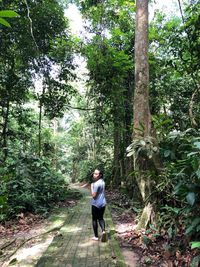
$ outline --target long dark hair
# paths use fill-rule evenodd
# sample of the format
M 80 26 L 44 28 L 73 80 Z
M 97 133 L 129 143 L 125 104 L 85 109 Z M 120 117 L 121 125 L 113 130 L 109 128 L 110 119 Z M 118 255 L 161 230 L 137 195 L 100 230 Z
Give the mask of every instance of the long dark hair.
M 104 177 L 103 172 L 100 168 L 95 168 L 94 170 L 98 170 L 101 178 L 103 179 L 103 175 Z M 94 171 L 91 173 L 91 178 L 93 175 Z
M 95 169 L 98 170 L 101 178 L 103 179 L 103 171 L 98 168 Z

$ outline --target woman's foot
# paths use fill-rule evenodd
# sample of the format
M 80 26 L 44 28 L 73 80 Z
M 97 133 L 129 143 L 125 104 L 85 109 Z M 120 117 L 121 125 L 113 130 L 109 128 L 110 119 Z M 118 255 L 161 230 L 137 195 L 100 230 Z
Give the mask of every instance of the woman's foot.
M 97 241 L 99 240 L 98 237 L 94 237 L 96 236 L 92 237 L 92 240 Z
M 107 242 L 108 239 L 107 234 L 104 230 L 102 233 L 101 240 L 101 242 Z

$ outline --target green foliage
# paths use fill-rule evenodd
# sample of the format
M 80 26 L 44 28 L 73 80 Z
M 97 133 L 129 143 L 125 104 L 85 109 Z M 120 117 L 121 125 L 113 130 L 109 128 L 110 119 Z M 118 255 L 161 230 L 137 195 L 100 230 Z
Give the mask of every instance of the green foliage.
M 123 180 L 129 171 L 127 170 L 129 159 L 126 158 L 125 150 L 131 141 L 131 127 L 133 110 L 132 107 L 132 97 L 134 84 L 133 77 L 134 68 L 132 59 L 134 36 L 133 18 L 135 14 L 135 4 L 131 1 L 118 1 L 114 0 L 104 1 L 78 1 L 76 1 L 84 17 L 90 21 L 88 29 L 92 34 L 91 38 L 87 40 L 81 51 L 87 61 L 88 76 L 89 76 L 87 83 L 88 88 L 87 95 L 90 105 L 94 108 L 87 117 L 87 122 L 92 126 L 90 132 L 94 144 L 93 157 L 88 157 L 88 161 L 97 162 L 105 165 L 106 172 L 113 181 L 113 185 L 119 185 L 121 180 Z M 112 152 L 112 144 L 115 148 Z M 124 163 L 124 169 L 121 168 Z M 122 163 L 120 167 L 119 162 Z
M 148 137 L 142 138 L 134 139 L 132 143 L 132 144 L 127 147 L 127 156 L 133 156 L 136 161 L 139 157 L 139 156 L 144 157 L 146 157 L 150 159 L 152 158 L 154 154 L 158 152 L 158 147 L 153 143 L 155 143 L 153 138 L 150 136 L 146 136 Z
M 191 247 L 192 249 L 196 248 L 200 248 L 200 242 L 196 241 L 197 242 L 191 242 Z
M 200 262 L 200 256 L 195 256 L 192 260 L 191 265 L 190 263 L 190 267 L 198 267 Z
M 158 12 L 150 26 L 150 51 L 149 55 L 150 71 L 150 90 L 152 119 L 157 136 L 156 144 L 151 137 L 131 141 L 132 123 L 132 102 L 134 83 L 134 27 L 135 5 L 133 1 L 122 0 L 94 1 L 77 1 L 84 16 L 90 21 L 88 28 L 92 37 L 83 41 L 70 35 L 68 22 L 64 15 L 63 7 L 55 0 L 29 1 L 29 7 L 32 24 L 27 16 L 27 6 L 22 2 L 13 0 L 0 2 L 0 8 L 5 10 L 14 9 L 21 17 L 12 20 L 12 31 L 5 27 L 1 30 L 0 73 L 0 105 L 1 109 L 0 142 L 1 148 L 0 221 L 23 211 L 46 212 L 53 203 L 66 197 L 67 190 L 66 183 L 61 175 L 63 173 L 80 181 L 85 180 L 90 181 L 92 171 L 97 167 L 103 167 L 107 185 L 115 174 L 119 182 L 121 178 L 131 192 L 135 187 L 133 178 L 135 173 L 130 170 L 126 160 L 125 149 L 131 143 L 128 149 L 129 157 L 134 156 L 136 161 L 140 154 L 144 159 L 151 158 L 160 151 L 163 166 L 161 174 L 150 173 L 154 188 L 152 193 L 157 201 L 158 223 L 160 229 L 165 229 L 171 239 L 175 239 L 180 229 L 194 240 L 199 240 L 200 222 L 199 204 L 200 200 L 200 145 L 199 130 L 193 128 L 188 114 L 192 96 L 197 88 L 199 81 L 200 58 L 199 39 L 199 2 L 189 5 L 184 11 L 184 23 L 177 16 L 169 19 Z M 87 90 L 86 97 L 82 95 L 77 96 L 76 90 L 68 83 L 76 78 L 74 74 L 73 55 L 74 47 L 86 58 L 88 71 Z M 52 121 L 45 118 L 62 117 L 72 98 L 77 105 L 87 108 L 76 116 L 65 114 L 65 129 L 59 124 L 52 135 Z M 43 106 L 44 115 L 41 126 L 41 158 L 37 158 L 38 146 L 38 115 L 28 105 Z M 192 112 L 198 126 L 200 119 L 199 92 L 193 95 Z M 6 18 L 17 16 L 13 12 L 0 11 L 0 23 L 9 26 Z M 40 92 L 34 90 L 34 79 L 40 80 L 42 85 Z M 199 241 L 192 242 L 192 248 L 199 248 Z M 147 238 L 144 243 L 149 244 Z
M 35 157 L 26 156 L 21 158 L 13 164 L 7 167 L 7 173 L 3 174 L 9 176 L 9 179 L 4 185 L 1 189 L 1 200 L 3 203 L 1 206 L 1 214 L 7 216 L 13 216 L 23 211 L 37 212 L 46 212 L 50 208 L 53 203 L 66 198 L 67 194 L 67 185 L 63 177 L 56 172 L 51 166 L 50 162 L 44 158 L 43 159 Z M 2 219 L 4 219 L 2 215 Z
M 173 127 L 173 122 L 171 117 L 166 115 L 167 114 L 155 114 L 157 115 L 153 115 L 152 118 L 153 125 L 156 131 L 157 139 L 158 141 L 162 141 L 163 139 L 164 138 L 169 134 L 171 130 L 174 126 Z
M 197 22 L 199 18 L 199 3 L 195 3 L 191 5 L 186 5 L 186 9 L 184 11 L 184 24 L 180 17 L 173 16 L 173 17 L 167 19 L 165 15 L 158 12 L 150 26 L 150 46 L 151 50 L 150 55 L 150 66 L 151 70 L 150 75 L 151 85 L 150 83 L 151 105 L 152 114 L 164 113 L 166 115 L 170 115 L 174 128 L 183 131 L 192 126 L 190 119 L 188 117 L 188 113 L 191 102 L 191 96 L 197 89 L 199 82 L 199 66 L 200 58 L 198 45 L 199 41 L 197 36 L 199 36 L 199 26 Z M 199 124 L 199 92 L 194 96 L 192 112 L 197 124 Z
M 179 230 L 181 226 L 181 220 L 180 220 L 182 213 L 182 209 L 180 208 L 175 207 L 171 207 L 167 205 L 164 205 L 166 206 L 160 208 L 160 213 L 159 211 L 157 220 L 158 224 L 158 227 L 161 229 L 165 229 L 170 239 L 175 239 Z
M 7 196 L 3 195 L 0 195 L 0 221 L 5 220 L 7 217 L 8 211 L 9 213 L 9 208 Z M 0 192 L 6 191 L 1 189 L 0 188 Z M 2 183 L 1 187 L 3 185 Z
M 64 9 L 54 0 L 46 1 L 28 1 L 28 3 L 11 0 L 11 1 L 0 1 L 0 18 L 7 18 L 16 17 L 19 13 L 19 18 L 12 20 L 12 30 L 5 28 L 1 31 L 0 70 L 0 102 L 1 114 L 0 137 L 0 162 L 1 166 L 0 203 L 0 220 L 4 220 L 15 215 L 21 211 L 42 212 L 46 212 L 53 203 L 57 201 L 65 198 L 67 189 L 65 181 L 61 174 L 63 170 L 63 152 L 56 147 L 57 144 L 54 138 L 51 123 L 47 118 L 54 118 L 57 116 L 62 116 L 65 110 L 65 104 L 70 102 L 71 96 L 76 93 L 69 83 L 76 77 L 72 72 L 74 68 L 72 61 L 73 42 L 69 32 L 68 20 L 64 16 Z M 38 150 L 38 132 L 39 124 L 41 129 L 41 158 L 37 158 Z M 44 110 L 45 117 L 38 115 L 38 105 L 41 106 L 42 114 Z M 41 82 L 42 88 L 34 88 L 38 81 Z M 8 11 L 11 9 L 15 10 L 18 12 Z M 38 120 L 42 118 L 42 122 Z
M 18 14 L 14 11 L 10 10 L 1 10 L 0 13 L 0 24 L 1 24 L 7 27 L 11 27 L 10 23 L 6 20 L 3 18 L 12 18 L 17 17 L 20 15 Z
M 168 230 L 168 234 L 171 238 L 175 238 L 178 231 L 184 224 L 185 226 L 184 234 L 194 237 L 198 237 L 200 229 L 200 215 L 198 210 L 198 206 L 200 201 L 199 194 L 200 190 L 199 167 L 200 154 L 199 139 L 199 132 L 194 129 L 190 128 L 183 132 L 174 131 L 165 136 L 160 144 L 161 149 L 160 149 L 164 164 L 164 168 L 163 172 L 159 178 L 156 188 L 157 195 L 162 194 L 162 201 L 160 202 L 159 221 L 159 226 Z

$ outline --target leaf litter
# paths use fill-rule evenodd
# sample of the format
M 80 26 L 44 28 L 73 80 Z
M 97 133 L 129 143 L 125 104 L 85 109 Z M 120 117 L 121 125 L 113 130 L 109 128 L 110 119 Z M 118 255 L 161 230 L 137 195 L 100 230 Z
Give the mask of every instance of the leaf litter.
M 6 267 L 11 265 L 21 267 L 27 265 L 19 260 L 23 259 L 24 250 L 28 253 L 30 252 L 30 258 L 32 257 L 32 264 L 38 261 L 37 260 L 42 254 L 50 243 L 55 235 L 57 235 L 57 231 L 49 232 L 45 239 L 43 235 L 50 224 L 48 220 L 41 215 L 35 214 L 28 212 L 25 213 L 21 212 L 14 218 L 4 222 L 0 223 L 0 267 Z M 76 205 L 78 201 L 77 199 L 68 199 L 65 201 L 55 203 L 54 207 L 57 208 L 68 207 L 72 207 Z M 37 247 L 39 251 L 36 255 L 32 255 L 30 250 Z
M 109 204 L 110 204 L 113 221 L 116 226 L 116 232 L 119 243 L 124 255 L 127 266 L 134 267 L 138 266 L 143 267 L 143 266 L 160 267 L 196 267 L 200 266 L 198 261 L 196 261 L 196 265 L 194 259 L 198 257 L 198 249 L 191 250 L 189 241 L 183 233 L 184 233 L 181 228 L 175 239 L 170 238 L 166 230 L 163 229 L 159 232 L 156 228 L 151 229 L 136 231 L 137 219 L 137 215 L 133 207 L 131 201 L 128 201 L 126 196 L 116 190 L 111 192 L 109 191 L 106 193 Z

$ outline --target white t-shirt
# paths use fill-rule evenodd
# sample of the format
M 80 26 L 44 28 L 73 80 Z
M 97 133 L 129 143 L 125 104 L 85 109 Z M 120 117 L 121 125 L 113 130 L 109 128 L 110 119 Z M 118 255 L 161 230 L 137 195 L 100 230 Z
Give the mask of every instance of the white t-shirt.
M 105 183 L 103 179 L 100 179 L 98 180 L 91 185 L 91 189 L 92 193 L 97 193 L 96 197 L 91 200 L 91 205 L 98 207 L 96 208 L 101 208 L 105 206 L 106 205 L 105 192 Z

